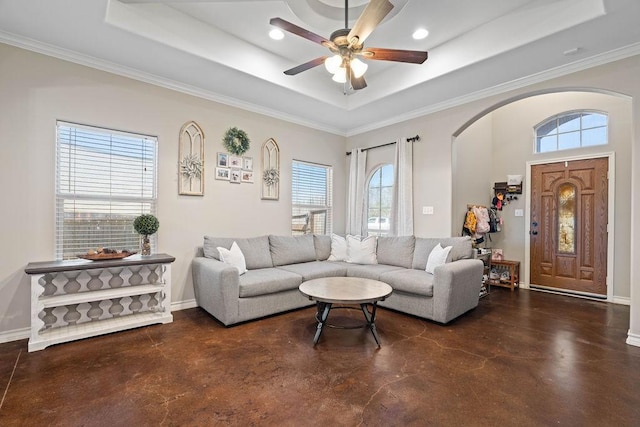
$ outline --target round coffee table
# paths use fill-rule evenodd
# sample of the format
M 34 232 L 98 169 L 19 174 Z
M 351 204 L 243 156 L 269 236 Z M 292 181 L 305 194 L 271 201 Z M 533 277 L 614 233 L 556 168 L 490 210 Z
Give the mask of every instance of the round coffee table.
M 327 277 L 303 282 L 299 287 L 300 292 L 311 300 L 316 301 L 318 326 L 313 341 L 314 346 L 317 344 L 333 304 L 359 304 L 366 320 L 365 326 L 369 327 L 378 346 L 380 346 L 379 338 L 376 329 L 375 322 L 377 303 L 387 298 L 392 292 L 392 288 L 387 284 L 376 280 L 352 277 Z M 370 312 L 367 305 L 372 305 Z

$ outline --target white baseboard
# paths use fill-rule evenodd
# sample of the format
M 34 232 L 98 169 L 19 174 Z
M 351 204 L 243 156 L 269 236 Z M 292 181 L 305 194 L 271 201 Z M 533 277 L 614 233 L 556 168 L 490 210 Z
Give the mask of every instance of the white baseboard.
M 0 344 L 24 339 L 28 339 L 30 336 L 30 328 L 22 328 L 8 331 L 0 332 Z M 197 303 L 195 299 L 190 300 L 171 302 L 171 308 L 172 312 L 192 308 L 198 307 Z
M 612 302 L 616 304 L 631 306 L 631 300 L 629 297 L 625 297 L 613 296 L 611 303 Z
M 626 342 L 629 345 L 640 347 L 640 334 L 636 334 L 632 333 L 629 329 L 628 336 Z
M 173 311 L 177 311 L 198 307 L 198 305 L 195 299 L 190 299 L 192 300 L 188 300 L 173 302 L 171 304 L 171 310 Z
M 28 339 L 30 335 L 30 328 L 22 328 L 8 331 L 0 332 L 0 343 L 5 343 L 24 339 Z

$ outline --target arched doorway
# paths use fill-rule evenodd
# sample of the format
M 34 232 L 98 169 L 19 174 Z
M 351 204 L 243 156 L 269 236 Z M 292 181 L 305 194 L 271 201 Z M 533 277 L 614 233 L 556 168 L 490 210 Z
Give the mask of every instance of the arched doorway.
M 491 205 L 494 183 L 508 180 L 506 175 L 521 175 L 525 177 L 523 193 L 514 197 L 500 212 L 503 222 L 500 232 L 491 234 L 486 245 L 503 250 L 505 258 L 521 261 L 522 269 L 521 284 L 526 288 L 530 283 L 530 210 L 531 206 L 530 173 L 532 165 L 584 158 L 605 156 L 612 159 L 611 183 L 615 183 L 615 198 L 610 205 L 609 232 L 608 281 L 611 285 L 607 292 L 607 300 L 615 302 L 628 302 L 629 294 L 630 262 L 628 256 L 630 245 L 629 226 L 631 222 L 631 181 L 632 102 L 629 97 L 611 92 L 572 89 L 531 93 L 503 101 L 483 111 L 464 124 L 454 135 L 452 151 L 453 160 L 452 235 L 459 235 L 467 203 Z M 550 153 L 534 153 L 533 126 L 558 112 L 589 108 L 610 112 L 612 119 L 609 143 L 605 146 L 576 150 L 557 151 Z

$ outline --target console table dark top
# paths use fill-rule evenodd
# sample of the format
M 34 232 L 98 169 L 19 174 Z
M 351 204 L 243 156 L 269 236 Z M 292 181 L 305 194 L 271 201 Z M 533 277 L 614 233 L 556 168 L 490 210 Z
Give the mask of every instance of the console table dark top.
M 175 257 L 163 253 L 161 254 L 154 254 L 147 256 L 143 256 L 136 254 L 130 256 L 122 259 L 106 260 L 98 260 L 94 261 L 82 259 L 56 261 L 36 262 L 32 262 L 27 265 L 25 269 L 25 273 L 30 274 L 43 274 L 55 272 L 116 267 L 121 267 L 151 264 L 163 264 L 175 262 Z

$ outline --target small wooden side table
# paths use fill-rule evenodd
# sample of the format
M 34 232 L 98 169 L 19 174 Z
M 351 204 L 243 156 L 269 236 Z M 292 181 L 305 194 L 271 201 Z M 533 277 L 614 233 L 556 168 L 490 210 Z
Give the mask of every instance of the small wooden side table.
M 491 285 L 496 286 L 506 287 L 513 291 L 515 287 L 519 287 L 520 263 L 519 261 L 505 260 L 491 260 L 491 268 L 496 270 L 499 275 L 506 271 L 509 275 L 509 279 L 503 279 L 499 278 L 490 280 Z

